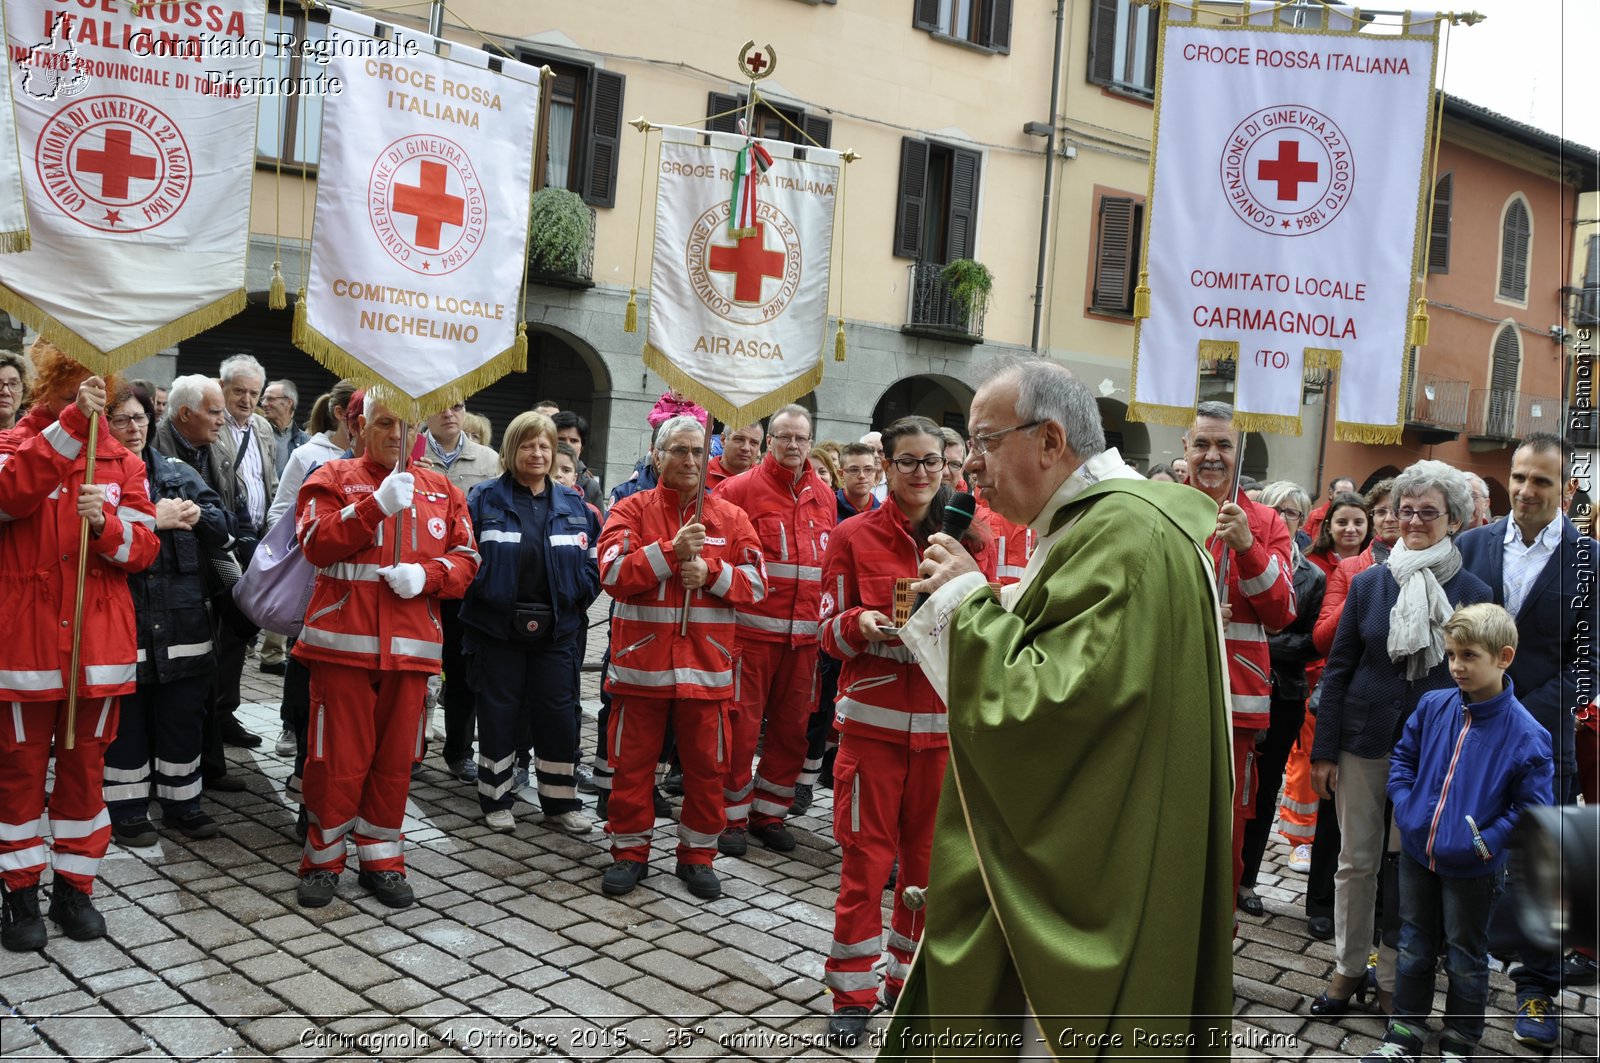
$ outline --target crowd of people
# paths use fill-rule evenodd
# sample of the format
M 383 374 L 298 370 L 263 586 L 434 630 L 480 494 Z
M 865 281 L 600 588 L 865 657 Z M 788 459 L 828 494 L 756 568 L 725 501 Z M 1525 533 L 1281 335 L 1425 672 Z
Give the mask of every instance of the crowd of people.
M 722 896 L 715 861 L 797 846 L 786 821 L 831 787 L 840 881 L 824 978 L 833 998 L 830 1038 L 856 1044 L 873 1009 L 914 991 L 923 1011 L 974 989 L 959 973 L 986 949 L 1009 954 L 1018 988 L 1107 1015 L 1145 998 L 1153 1012 L 1227 1010 L 1211 982 L 1236 919 L 1267 914 L 1256 884 L 1275 823 L 1306 882 L 1307 933 L 1334 942 L 1334 975 L 1308 1010 L 1332 1022 L 1373 995 L 1391 1022 L 1375 1058 L 1418 1057 L 1441 949 L 1449 985 L 1441 1055 L 1469 1056 L 1482 1034 L 1491 933 L 1512 827 L 1528 805 L 1597 801 L 1596 718 L 1579 677 L 1595 663 L 1579 610 L 1560 590 L 1595 547 L 1564 512 L 1576 488 L 1566 441 L 1536 433 L 1511 455 L 1511 513 L 1493 520 L 1484 481 L 1430 459 L 1374 483 L 1336 476 L 1317 508 L 1300 485 L 1241 478 L 1231 408 L 1201 402 L 1177 460 L 1141 475 L 1106 445 L 1093 398 L 1068 372 L 1044 362 L 1002 362 L 979 391 L 968 437 L 918 415 L 849 442 L 818 442 L 809 410 L 791 404 L 759 424 L 721 426 L 673 391 L 650 414 L 651 448 L 608 497 L 582 459 L 588 423 L 548 402 L 515 417 L 494 450 L 459 402 L 410 430 L 382 390 L 340 381 L 298 422 L 299 393 L 245 354 L 166 386 L 97 377 L 43 340 L 27 358 L 0 353 L 0 702 L 0 861 L 6 950 L 46 946 L 41 874 L 54 865 L 48 920 L 80 941 L 106 930 L 90 898 L 107 845 L 158 846 L 161 828 L 203 841 L 221 832 L 203 792 L 244 789 L 222 749 L 263 743 L 235 717 L 248 653 L 284 682 L 275 752 L 295 760 L 288 791 L 300 807 L 299 904 L 331 904 L 353 845 L 361 886 L 391 908 L 411 905 L 402 828 L 409 785 L 442 709 L 442 761 L 496 831 L 518 831 L 516 796 L 531 788 L 546 829 L 584 836 L 604 820 L 613 859 L 598 887 L 621 898 L 646 877 L 657 821 L 676 819 L 675 875 L 695 898 Z M 1105 737 L 1090 760 L 1059 763 L 1061 808 L 1154 771 L 1163 784 L 1121 799 L 1150 811 L 1101 856 L 1131 908 L 1115 915 L 1016 869 L 1055 859 L 1017 845 L 1017 816 L 1094 854 L 1107 825 L 1060 822 L 1056 799 L 994 805 L 963 772 L 1012 770 L 972 752 L 1028 763 L 1038 750 L 1018 743 L 1047 706 L 1093 736 L 1111 704 L 1139 738 Z M 1135 987 L 1176 944 L 1148 927 L 1176 921 L 1196 980 L 1106 996 L 1090 977 L 1042 988 L 1041 971 L 1092 967 L 1054 939 L 1030 960 L 999 925 L 968 925 L 970 901 L 1007 919 L 1002 895 L 1125 930 L 1099 943 Z M 1517 1040 L 1547 1048 L 1559 1040 L 1553 994 L 1596 979 L 1593 954 L 1516 954 Z M 608 597 L 599 735 L 585 762 L 579 692 L 592 604 Z M 1168 719 L 1204 675 L 1212 676 L 1215 713 Z M 956 540 L 940 531 L 953 497 L 970 489 L 977 515 Z M 1032 692 L 1020 715 L 976 683 L 1022 665 L 1004 687 Z M 1167 633 L 1130 641 L 1119 623 L 1143 594 L 1153 603 L 1138 625 Z M 963 944 L 929 946 L 914 979 L 918 942 L 941 927 Z M 1157 880 L 1186 899 L 1167 911 L 1142 889 Z M 1155 798 L 1164 786 L 1193 788 L 1192 808 Z M 983 631 L 954 670 L 943 655 Z M 1005 828 L 975 830 L 986 808 Z

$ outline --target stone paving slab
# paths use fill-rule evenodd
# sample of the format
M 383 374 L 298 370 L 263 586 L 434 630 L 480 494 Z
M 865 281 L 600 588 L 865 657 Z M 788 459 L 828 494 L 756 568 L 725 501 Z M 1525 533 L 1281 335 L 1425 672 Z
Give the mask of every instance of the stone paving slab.
M 280 683 L 250 665 L 241 718 L 267 739 L 261 749 L 227 751 L 249 793 L 207 796 L 226 837 L 201 842 L 165 834 L 157 847 L 108 853 L 96 896 L 110 927 L 105 941 L 76 943 L 54 936 L 44 954 L 0 954 L 0 1058 L 11 1059 L 550 1059 L 870 1059 L 874 1045 L 841 1052 L 821 1045 L 830 999 L 820 980 L 838 881 L 828 790 L 795 823 L 799 847 L 784 855 L 753 846 L 746 859 L 718 861 L 726 896 L 711 904 L 694 899 L 671 873 L 674 825 L 658 820 L 652 844 L 652 874 L 627 898 L 604 897 L 598 879 L 609 860 L 603 833 L 573 838 L 543 828 L 535 804 L 518 802 L 516 831 L 499 835 L 484 828 L 471 788 L 452 779 L 434 754 L 419 771 L 408 810 L 408 865 L 419 904 L 399 913 L 382 907 L 346 876 L 332 905 L 307 912 L 295 904 L 293 813 L 282 793 L 291 763 L 271 753 Z M 1304 877 L 1287 869 L 1288 846 L 1274 836 L 1259 881 L 1268 916 L 1242 919 L 1235 947 L 1233 1058 L 1356 1059 L 1382 1037 L 1380 1017 L 1360 1009 L 1335 1024 L 1310 1017 L 1307 1005 L 1330 975 L 1332 948 L 1307 936 L 1302 911 Z M 1600 1004 L 1589 989 L 1562 993 L 1563 1044 L 1551 1058 L 1594 1059 Z M 1503 972 L 1492 976 L 1486 1055 L 1538 1057 L 1510 1039 L 1513 988 Z M 584 673 L 585 746 L 592 749 L 598 678 Z M 875 1014 L 868 1034 L 879 1037 L 887 1020 Z

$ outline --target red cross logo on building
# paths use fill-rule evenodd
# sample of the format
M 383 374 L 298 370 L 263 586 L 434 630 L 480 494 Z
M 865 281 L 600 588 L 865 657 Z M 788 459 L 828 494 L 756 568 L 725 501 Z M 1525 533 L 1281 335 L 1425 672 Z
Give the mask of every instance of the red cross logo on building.
M 442 225 L 462 226 L 464 218 L 465 199 L 446 192 L 447 167 L 440 162 L 424 161 L 420 163 L 420 180 L 418 185 L 395 185 L 393 205 L 394 212 L 415 217 L 417 222 L 415 242 L 417 246 L 437 250 L 440 246 Z
M 783 252 L 767 250 L 764 243 L 765 227 L 757 222 L 754 235 L 740 238 L 735 247 L 713 246 L 708 256 L 709 269 L 713 272 L 734 274 L 734 302 L 756 305 L 762 301 L 762 283 L 765 278 L 783 278 L 785 270 L 786 257 Z
M 100 195 L 102 199 L 128 199 L 130 178 L 153 180 L 158 176 L 158 161 L 155 157 L 136 154 L 132 146 L 132 131 L 124 128 L 109 128 L 105 133 L 103 151 L 83 148 L 77 152 L 77 172 L 101 176 Z
M 1278 200 L 1286 202 L 1297 202 L 1299 197 L 1299 184 L 1317 181 L 1318 167 L 1316 161 L 1300 161 L 1299 156 L 1300 144 L 1297 140 L 1288 139 L 1278 142 L 1278 158 L 1260 160 L 1257 165 L 1257 180 L 1276 183 Z

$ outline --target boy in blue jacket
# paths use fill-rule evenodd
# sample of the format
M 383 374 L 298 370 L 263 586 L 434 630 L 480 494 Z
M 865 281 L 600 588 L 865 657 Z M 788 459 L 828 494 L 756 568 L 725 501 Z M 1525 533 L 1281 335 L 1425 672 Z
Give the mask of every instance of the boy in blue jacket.
M 1549 735 L 1516 698 L 1506 671 L 1516 653 L 1516 622 L 1501 606 L 1484 603 L 1458 609 L 1443 626 L 1450 673 L 1458 689 L 1425 693 L 1392 754 L 1387 788 L 1401 842 L 1399 886 L 1401 927 L 1392 1016 L 1385 1039 L 1365 1060 L 1419 1060 L 1434 991 L 1436 962 L 1441 936 L 1448 947 L 1445 961 L 1448 989 L 1439 1046 L 1441 1061 L 1469 1058 L 1482 1035 L 1488 984 L 1488 928 L 1494 904 L 1504 885 L 1510 833 L 1525 806 L 1552 803 L 1553 765 Z

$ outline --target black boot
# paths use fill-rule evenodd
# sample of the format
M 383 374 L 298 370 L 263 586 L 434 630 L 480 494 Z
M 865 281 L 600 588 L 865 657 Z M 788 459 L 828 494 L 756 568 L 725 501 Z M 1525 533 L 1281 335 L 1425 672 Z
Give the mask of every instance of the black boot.
M 54 879 L 49 912 L 49 917 L 72 939 L 82 941 L 97 939 L 105 936 L 106 926 L 103 916 L 94 909 L 90 896 L 74 887 L 59 875 Z
M 0 912 L 0 944 L 5 950 L 14 952 L 39 951 L 46 947 L 47 931 L 39 909 L 38 884 L 19 890 L 10 890 L 0 883 L 0 892 L 3 896 L 3 908 Z

